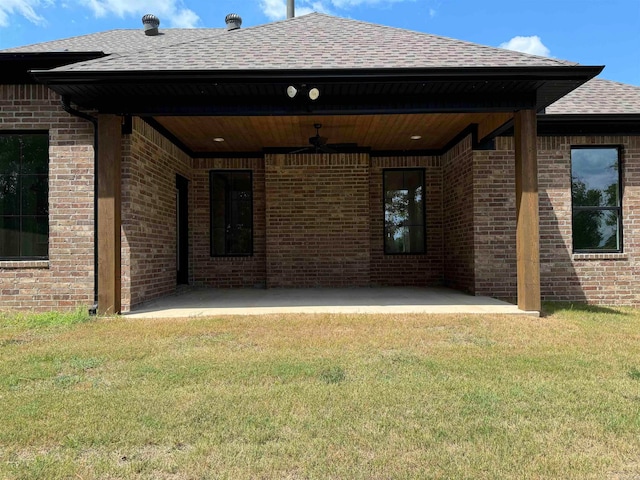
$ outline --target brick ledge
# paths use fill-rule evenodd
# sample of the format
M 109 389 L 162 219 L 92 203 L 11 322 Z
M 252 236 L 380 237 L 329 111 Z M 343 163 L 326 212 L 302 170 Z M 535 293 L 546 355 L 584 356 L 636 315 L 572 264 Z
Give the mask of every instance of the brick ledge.
M 48 269 L 50 265 L 48 260 L 30 260 L 23 261 L 18 260 L 14 261 L 0 261 L 0 269 Z
M 586 260 L 584 261 L 597 260 L 618 260 L 622 261 L 629 260 L 629 257 L 627 253 L 584 253 L 582 254 L 573 254 L 571 258 L 575 261 L 579 261 Z

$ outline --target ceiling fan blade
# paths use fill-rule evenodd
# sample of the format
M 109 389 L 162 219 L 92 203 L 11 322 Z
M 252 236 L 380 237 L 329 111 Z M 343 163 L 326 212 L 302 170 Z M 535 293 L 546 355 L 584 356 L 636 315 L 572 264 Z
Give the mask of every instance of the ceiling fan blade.
M 303 147 L 298 149 L 297 149 L 287 153 L 288 154 L 296 154 L 305 152 L 311 149 L 309 148 L 311 147 Z
M 354 142 L 350 142 L 352 143 L 340 143 L 326 144 L 326 146 L 332 148 L 336 149 L 345 148 L 357 148 L 358 144 Z
M 317 148 L 317 150 L 319 150 L 323 152 L 324 153 L 329 153 L 334 154 L 332 153 L 337 153 L 337 151 L 330 147 L 326 145 L 319 145 Z

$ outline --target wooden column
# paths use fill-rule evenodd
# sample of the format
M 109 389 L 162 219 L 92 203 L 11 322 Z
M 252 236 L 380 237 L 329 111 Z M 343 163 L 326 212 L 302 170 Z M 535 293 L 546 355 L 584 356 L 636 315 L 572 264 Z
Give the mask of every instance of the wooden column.
M 121 134 L 121 118 L 117 116 L 100 114 L 98 118 L 98 154 L 97 167 L 98 189 L 98 239 L 98 314 L 110 314 L 119 313 L 121 309 L 121 239 L 120 235 L 121 223 L 121 159 L 122 155 Z
M 514 129 L 516 170 L 516 209 L 517 215 L 516 236 L 517 258 L 517 284 L 518 308 L 527 311 L 541 311 L 540 278 L 539 233 L 538 188 L 537 155 L 536 145 L 537 137 L 536 110 L 523 110 L 515 113 L 515 125 Z

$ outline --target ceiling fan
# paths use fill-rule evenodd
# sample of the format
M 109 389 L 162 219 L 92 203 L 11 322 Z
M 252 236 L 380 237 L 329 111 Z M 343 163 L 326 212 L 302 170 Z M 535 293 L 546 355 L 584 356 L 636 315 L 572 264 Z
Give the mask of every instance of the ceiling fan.
M 306 152 L 317 153 L 337 153 L 337 149 L 351 148 L 352 149 L 357 147 L 357 143 L 328 144 L 328 138 L 321 136 L 319 132 L 322 127 L 321 123 L 315 123 L 314 127 L 316 130 L 316 134 L 309 138 L 309 146 L 303 147 L 290 152 L 290 154 L 294 154 Z

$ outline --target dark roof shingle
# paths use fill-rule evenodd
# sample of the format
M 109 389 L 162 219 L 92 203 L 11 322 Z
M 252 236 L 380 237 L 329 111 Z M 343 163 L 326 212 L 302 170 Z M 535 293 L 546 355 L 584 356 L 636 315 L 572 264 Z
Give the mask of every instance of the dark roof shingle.
M 59 52 L 103 52 L 107 54 L 120 53 L 131 53 L 150 50 L 205 38 L 210 38 L 225 31 L 224 29 L 201 28 L 197 29 L 163 29 L 158 36 L 145 36 L 143 29 L 124 29 L 112 30 L 57 40 L 2 50 L 0 53 L 36 53 Z
M 436 68 L 443 67 L 523 67 L 568 66 L 577 64 L 555 59 L 530 55 L 443 37 L 320 14 L 315 13 L 274 23 L 237 30 L 153 49 L 145 49 L 144 54 L 123 52 L 119 55 L 61 67 L 57 71 L 137 71 L 143 64 L 146 71 L 232 70 L 366 69 Z
M 546 108 L 546 114 L 640 114 L 640 87 L 596 78 L 587 82 Z

